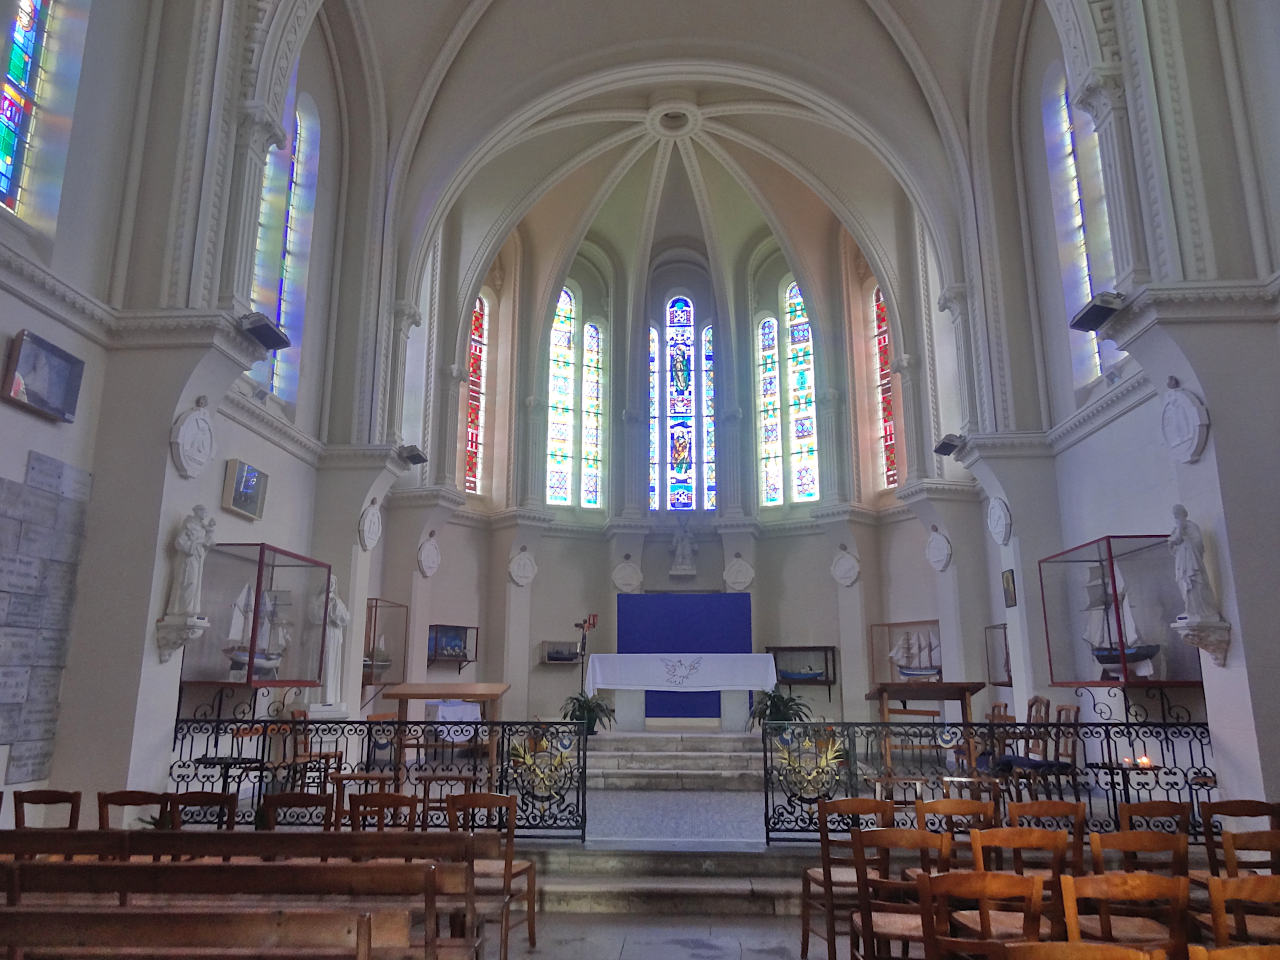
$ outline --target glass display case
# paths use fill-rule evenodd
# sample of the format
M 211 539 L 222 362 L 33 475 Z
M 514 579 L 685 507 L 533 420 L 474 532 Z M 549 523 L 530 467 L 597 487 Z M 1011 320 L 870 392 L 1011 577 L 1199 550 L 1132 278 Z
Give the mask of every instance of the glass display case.
M 872 624 L 869 628 L 868 657 L 868 676 L 871 684 L 908 681 L 935 681 L 943 679 L 939 622 L 935 620 Z
M 1051 679 L 1053 685 L 1198 685 L 1201 680 L 1198 651 L 1179 641 L 1171 626 L 1182 610 L 1182 599 L 1175 580 L 1173 558 L 1165 535 L 1106 536 L 1040 560 L 1039 569 Z
M 408 625 L 408 605 L 380 598 L 369 598 L 367 602 L 362 674 L 363 686 L 372 686 L 404 683 Z
M 211 624 L 199 641 L 185 646 L 181 680 L 265 686 L 318 686 L 321 681 L 328 610 L 330 565 L 264 543 L 216 544 L 205 557 L 200 605 Z
M 456 664 L 459 672 L 467 664 L 475 661 L 477 648 L 478 628 L 458 625 L 431 624 L 428 629 L 427 665 Z
M 1000 687 L 1012 687 L 1012 681 L 1006 624 L 988 625 L 984 630 L 987 671 L 987 681 L 989 685 Z

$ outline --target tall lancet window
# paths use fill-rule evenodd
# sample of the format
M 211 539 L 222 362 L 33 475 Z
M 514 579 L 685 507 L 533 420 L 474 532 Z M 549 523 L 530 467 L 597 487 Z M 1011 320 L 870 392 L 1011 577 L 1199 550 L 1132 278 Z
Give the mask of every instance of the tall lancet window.
M 31 140 L 32 129 L 38 103 L 41 60 L 44 53 L 49 13 L 54 0 L 18 0 L 16 14 L 11 25 L 4 86 L 0 96 L 0 201 L 10 210 L 17 210 L 27 150 Z
M 250 375 L 273 394 L 290 403 L 296 402 L 305 319 L 306 297 L 319 161 L 318 117 L 308 98 L 300 98 L 289 147 L 272 150 L 267 157 L 259 211 L 251 308 L 274 320 L 290 339 L 290 347 L 273 352 L 268 359 L 254 366 Z
M 1077 122 L 1064 77 L 1054 83 L 1045 112 L 1045 132 L 1066 314 L 1070 318 L 1098 292 L 1113 283 L 1114 271 L 1097 133 L 1088 122 Z M 1077 388 L 1089 384 L 1126 355 L 1109 341 L 1099 341 L 1094 333 L 1071 331 L 1072 381 Z
M 775 317 L 764 318 L 757 327 L 757 441 L 760 464 L 759 480 L 761 505 L 774 506 L 790 502 L 812 502 L 819 498 L 819 474 L 816 417 L 815 361 L 811 326 L 799 287 L 793 282 L 788 285 L 784 297 L 786 327 L 783 331 Z
M 714 362 L 711 324 L 697 328 L 693 301 L 688 297 L 676 296 L 668 301 L 662 334 L 652 327 L 650 331 L 650 508 L 675 510 L 716 509 L 714 401 Z
M 604 353 L 603 332 L 597 323 L 580 323 L 574 295 L 566 287 L 560 294 L 551 327 L 547 435 L 546 503 L 554 505 L 600 508 L 603 504 L 604 397 Z
M 465 486 L 467 492 L 474 493 L 479 492 L 483 468 L 483 450 L 485 418 L 486 363 L 488 308 L 483 298 L 478 297 L 473 309 L 468 354 L 468 387 L 466 413 Z
M 892 488 L 898 485 L 898 471 L 896 451 L 892 378 L 892 354 L 890 342 L 887 309 L 881 288 L 876 286 L 873 297 L 875 322 L 874 335 L 877 376 L 878 417 L 881 433 L 881 451 L 883 470 L 883 477 L 886 487 Z

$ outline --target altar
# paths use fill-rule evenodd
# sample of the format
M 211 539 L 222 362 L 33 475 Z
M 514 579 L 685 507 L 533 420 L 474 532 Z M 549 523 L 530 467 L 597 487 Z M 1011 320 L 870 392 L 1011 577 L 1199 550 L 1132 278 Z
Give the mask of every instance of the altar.
M 593 654 L 589 657 L 585 685 L 586 692 L 591 696 L 601 689 L 617 690 L 615 699 L 616 725 L 621 730 L 645 730 L 644 691 L 696 692 L 721 692 L 721 729 L 727 731 L 745 731 L 749 717 L 748 692 L 755 690 L 772 690 L 778 681 L 772 654 L 679 654 L 656 653 L 652 654 Z

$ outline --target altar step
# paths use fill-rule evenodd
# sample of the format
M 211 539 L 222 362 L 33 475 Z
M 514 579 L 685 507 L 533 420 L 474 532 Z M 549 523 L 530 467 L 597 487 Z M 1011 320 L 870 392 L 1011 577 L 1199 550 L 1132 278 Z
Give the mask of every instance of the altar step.
M 569 913 L 614 913 L 796 916 L 799 912 L 800 877 L 803 868 L 819 862 L 816 848 L 779 851 L 770 849 L 712 852 L 686 852 L 675 850 L 604 850 L 566 847 L 522 850 L 521 854 L 538 862 L 539 910 Z
M 611 733 L 598 733 L 587 741 L 586 789 L 639 790 L 710 790 L 759 791 L 763 789 L 763 759 L 760 738 L 754 734 L 689 733 Z

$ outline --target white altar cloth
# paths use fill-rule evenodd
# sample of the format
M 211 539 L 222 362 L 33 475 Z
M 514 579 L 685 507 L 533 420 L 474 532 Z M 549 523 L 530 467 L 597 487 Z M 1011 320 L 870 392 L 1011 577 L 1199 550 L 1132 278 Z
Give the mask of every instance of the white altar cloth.
M 771 654 L 592 654 L 589 658 L 586 679 L 586 692 L 591 696 L 601 689 L 628 690 L 657 690 L 675 692 L 702 692 L 732 690 L 772 690 L 777 681 L 774 659 Z

